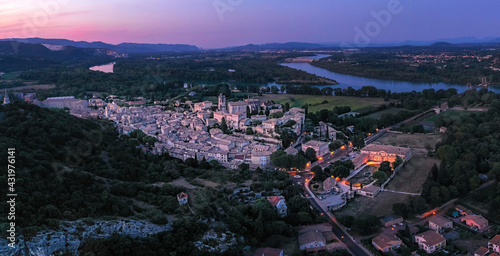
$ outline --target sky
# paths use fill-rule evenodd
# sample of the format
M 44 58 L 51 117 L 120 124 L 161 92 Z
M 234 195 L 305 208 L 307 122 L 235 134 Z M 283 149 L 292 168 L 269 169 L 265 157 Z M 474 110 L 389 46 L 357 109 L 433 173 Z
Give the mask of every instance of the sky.
M 281 42 L 309 42 L 314 43 L 337 42 L 359 45 L 374 43 L 413 41 L 423 41 L 457 37 L 496 38 L 500 37 L 500 1 L 496 0 L 469 1 L 465 0 L 267 0 L 84 0 L 0 0 L 0 38 L 27 38 L 31 37 L 52 38 L 62 38 L 80 41 L 101 41 L 114 44 L 125 42 L 146 43 L 190 44 L 205 48 L 214 48 L 239 45 Z

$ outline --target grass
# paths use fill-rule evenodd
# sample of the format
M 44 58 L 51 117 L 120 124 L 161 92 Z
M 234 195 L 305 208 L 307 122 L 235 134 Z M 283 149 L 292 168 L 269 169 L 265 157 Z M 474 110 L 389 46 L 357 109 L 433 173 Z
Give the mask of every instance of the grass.
M 430 146 L 433 150 L 437 142 L 442 139 L 442 134 L 423 134 L 417 133 L 413 134 L 399 133 L 386 133 L 375 141 L 374 144 L 379 144 L 396 146 L 416 148 L 425 148 Z
M 2 79 L 9 80 L 16 80 L 18 78 L 19 72 L 9 72 L 11 73 L 7 73 L 3 75 L 2 74 Z
M 437 121 L 438 118 L 442 116 L 456 120 L 457 120 L 462 117 L 472 113 L 474 112 L 469 111 L 465 111 L 449 110 L 433 116 L 426 119 L 424 120 L 433 122 Z
M 422 186 L 426 179 L 430 170 L 435 163 L 439 167 L 439 160 L 435 158 L 425 157 L 425 153 L 413 150 L 412 151 L 413 156 L 409 161 L 400 171 L 388 184 L 386 188 L 392 190 L 406 192 L 417 193 L 422 191 Z
M 406 109 L 398 108 L 390 108 L 388 109 L 382 110 L 371 114 L 364 117 L 369 117 L 373 118 L 378 119 L 384 114 L 391 114 L 395 115 L 404 110 Z
M 324 109 L 332 110 L 336 106 L 347 106 L 351 107 L 351 110 L 355 112 L 362 112 L 367 111 L 375 107 L 380 105 L 385 104 L 383 98 L 376 98 L 339 96 L 305 95 L 279 94 L 265 94 L 257 98 L 265 101 L 272 100 L 277 103 L 282 104 L 289 103 L 291 107 L 301 107 L 306 104 L 310 104 L 309 108 L 309 112 L 315 112 Z M 321 103 L 325 101 L 329 103 Z
M 389 192 L 380 192 L 374 198 L 370 198 L 361 196 L 356 196 L 354 201 L 350 201 L 347 205 L 338 211 L 335 211 L 333 214 L 337 217 L 348 215 L 353 215 L 351 216 L 357 217 L 368 214 L 372 214 L 378 217 L 383 217 L 388 215 L 393 214 L 392 209 L 392 205 L 396 203 L 406 203 L 409 195 Z

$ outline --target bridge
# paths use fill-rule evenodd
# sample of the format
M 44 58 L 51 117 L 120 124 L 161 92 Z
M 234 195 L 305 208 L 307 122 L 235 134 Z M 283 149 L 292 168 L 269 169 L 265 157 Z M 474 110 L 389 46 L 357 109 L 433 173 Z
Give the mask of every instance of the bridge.
M 470 83 L 469 82 L 466 86 L 466 91 L 471 90 L 475 90 L 482 87 L 488 87 L 491 83 L 487 81 L 487 77 L 482 77 L 482 82 L 479 84 L 474 86 Z

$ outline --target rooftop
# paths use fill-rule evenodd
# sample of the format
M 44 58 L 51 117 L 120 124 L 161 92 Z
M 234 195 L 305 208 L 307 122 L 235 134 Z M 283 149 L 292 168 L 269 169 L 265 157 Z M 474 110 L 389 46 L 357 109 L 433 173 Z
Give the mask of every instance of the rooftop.
M 427 245 L 432 246 L 443 242 L 447 240 L 440 234 L 432 230 L 430 230 L 416 235 L 414 236 L 418 237 L 422 237 Z
M 372 239 L 372 242 L 376 244 L 380 247 L 383 248 L 389 244 L 391 242 L 401 242 L 401 240 L 394 237 L 395 238 L 392 238 L 384 234 L 380 234 L 380 235 Z
M 436 215 L 431 218 L 430 218 L 429 222 L 431 222 L 437 225 L 443 227 L 441 226 L 445 226 L 448 223 L 452 222 L 452 221 L 441 216 L 437 215 Z
M 387 145 L 382 145 L 370 144 L 366 146 L 361 150 L 367 151 L 371 151 L 378 152 L 383 151 L 390 154 L 407 154 L 410 152 L 410 148 L 396 147 L 397 146 Z
M 493 237 L 489 242 L 489 243 L 494 244 L 500 246 L 500 235 L 497 235 Z

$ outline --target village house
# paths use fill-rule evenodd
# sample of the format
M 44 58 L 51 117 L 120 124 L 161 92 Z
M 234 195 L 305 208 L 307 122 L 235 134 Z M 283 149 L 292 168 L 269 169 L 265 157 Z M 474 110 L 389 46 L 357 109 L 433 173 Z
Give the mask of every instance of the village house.
M 500 253 L 500 235 L 496 235 L 488 242 L 488 246 L 489 250 L 494 251 L 492 252 Z
M 374 197 L 380 192 L 380 188 L 379 187 L 374 185 L 370 185 L 370 186 L 363 187 L 363 188 L 356 191 L 357 194 L 368 197 Z
M 332 231 L 331 225 L 327 223 L 322 223 L 324 224 L 320 224 L 305 226 L 300 228 L 298 232 L 298 238 L 299 248 L 308 252 L 322 251 L 327 250 L 327 243 L 335 240 L 336 238 Z
M 240 101 L 236 102 L 228 102 L 227 105 L 228 111 L 230 114 L 241 113 L 246 113 L 246 109 L 248 105 L 249 106 L 248 102 L 243 101 Z
M 457 205 L 456 204 L 455 209 L 459 216 L 460 215 L 464 216 L 468 215 L 472 215 L 473 214 L 471 210 L 461 205 Z
M 281 196 L 268 196 L 267 199 L 272 205 L 272 206 L 276 208 L 277 213 L 279 217 L 283 217 L 287 216 L 287 209 L 286 202 L 284 197 L 280 195 Z
M 397 215 L 389 215 L 382 218 L 381 221 L 384 227 L 389 227 L 396 224 L 401 223 L 403 222 L 403 218 L 401 216 Z
M 320 137 L 329 139 L 333 141 L 334 140 L 336 140 L 336 136 L 337 132 L 334 128 L 327 124 L 327 123 L 320 121 L 319 124 L 319 126 L 315 127 L 315 131 Z
M 442 233 L 447 229 L 449 229 L 453 228 L 453 222 L 450 220 L 441 216 L 437 215 L 435 216 L 433 216 L 429 221 L 429 228 L 437 232 Z
M 272 153 L 273 152 L 265 151 L 252 151 L 251 154 L 251 163 L 255 165 L 264 166 L 265 166 L 271 163 L 270 156 Z
M 180 205 L 187 204 L 188 200 L 188 195 L 186 193 L 182 192 L 177 195 L 177 199 Z
M 284 256 L 283 251 L 282 249 L 270 248 L 259 248 L 254 254 L 254 256 Z
M 290 155 L 294 155 L 298 154 L 298 150 L 293 147 L 294 146 L 289 146 L 288 148 L 284 150 L 285 153 Z
M 415 240 L 415 241 L 419 246 L 419 248 L 425 251 L 430 254 L 440 250 L 446 247 L 446 240 L 441 234 L 436 232 L 432 230 L 428 230 L 428 231 L 418 234 L 414 236 Z
M 369 160 L 379 162 L 385 161 L 394 162 L 398 156 L 404 160 L 404 161 L 408 161 L 412 156 L 410 148 L 406 148 L 393 146 L 389 145 L 382 145 L 370 144 L 361 149 L 361 155 L 366 159 L 365 162 Z
M 488 227 L 489 224 L 487 219 L 480 215 L 467 215 L 460 218 L 460 221 L 464 223 L 468 226 L 474 229 L 480 230 L 485 228 Z
M 490 251 L 489 249 L 482 246 L 481 247 L 477 249 L 474 253 L 474 256 L 486 256 Z
M 399 238 L 386 236 L 385 234 L 380 234 L 380 235 L 372 239 L 372 245 L 377 249 L 383 252 L 387 252 L 391 250 L 393 250 L 400 247 L 402 243 L 402 242 Z
M 314 149 L 316 153 L 317 156 L 322 156 L 329 153 L 329 147 L 328 149 L 329 144 L 328 142 L 324 142 L 311 140 L 306 143 L 302 144 L 302 151 L 306 152 L 307 149 L 310 148 Z

